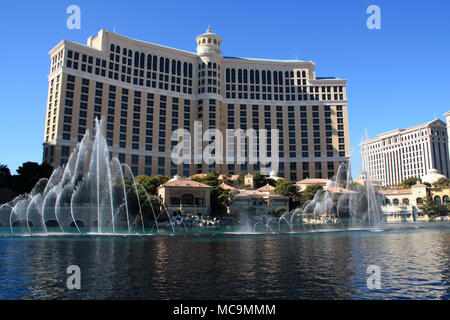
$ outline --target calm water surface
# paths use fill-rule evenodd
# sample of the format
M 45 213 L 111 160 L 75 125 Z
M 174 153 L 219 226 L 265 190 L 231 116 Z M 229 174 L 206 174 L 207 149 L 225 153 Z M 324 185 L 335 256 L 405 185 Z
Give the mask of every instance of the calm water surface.
M 78 236 L 74 237 L 48 237 L 0 236 L 0 299 L 348 299 L 448 299 L 450 295 L 450 225 L 446 222 L 419 228 L 411 226 L 380 231 L 360 231 L 306 234 L 213 234 L 131 237 Z M 68 290 L 66 286 L 66 268 L 74 264 L 81 268 L 81 290 Z M 369 290 L 366 285 L 367 275 L 366 270 L 368 265 L 378 265 L 381 270 L 381 290 Z

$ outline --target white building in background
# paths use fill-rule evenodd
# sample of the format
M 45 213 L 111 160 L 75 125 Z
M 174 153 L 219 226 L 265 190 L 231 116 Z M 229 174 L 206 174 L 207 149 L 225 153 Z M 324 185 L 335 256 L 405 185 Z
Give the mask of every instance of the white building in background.
M 360 144 L 361 150 L 362 166 L 363 170 L 367 172 L 370 177 L 380 180 L 383 186 L 394 185 L 410 177 L 421 177 L 426 175 L 430 170 L 434 169 L 439 173 L 449 177 L 449 157 L 447 125 L 442 121 L 438 119 L 407 129 L 398 129 L 385 133 L 381 134 L 376 138 L 365 141 Z
M 447 136 L 450 137 L 450 111 L 447 112 L 443 115 L 446 117 L 447 129 Z

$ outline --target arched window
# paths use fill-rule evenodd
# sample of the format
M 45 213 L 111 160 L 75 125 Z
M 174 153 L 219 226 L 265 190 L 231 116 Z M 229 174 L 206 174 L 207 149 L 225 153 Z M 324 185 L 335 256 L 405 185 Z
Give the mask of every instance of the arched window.
M 172 66 L 171 71 L 172 69 L 172 74 L 175 75 L 176 73 L 176 60 L 174 59 L 172 59 Z
M 125 57 L 127 54 L 127 49 L 125 48 L 123 48 L 122 53 Z
M 250 83 L 253 84 L 254 84 L 254 70 L 250 70 Z
M 444 205 L 446 205 L 449 201 L 449 197 L 446 195 L 445 195 L 442 200 Z
M 155 54 L 155 56 L 153 56 L 153 60 L 152 67 L 153 71 L 157 71 L 157 62 L 158 58 Z
M 183 64 L 183 76 L 186 77 L 187 77 L 187 72 L 188 72 L 187 68 L 187 64 L 185 61 Z
M 242 83 L 242 69 L 238 69 L 238 83 Z
M 264 70 L 260 73 L 262 73 L 262 84 L 266 84 L 266 72 Z
M 302 71 L 302 77 L 306 77 L 306 72 L 304 71 Z
M 212 66 L 212 63 L 210 62 L 208 62 L 207 66 L 209 70 Z
M 255 73 L 255 83 L 258 84 L 260 83 L 259 72 L 259 70 L 256 70 Z
M 116 53 L 120 53 L 120 46 L 116 46 Z
M 422 205 L 423 203 L 423 199 L 419 197 L 419 198 L 416 199 L 416 204 L 418 205 Z
M 193 67 L 192 63 L 189 63 L 189 78 L 192 78 L 193 72 Z
M 183 194 L 181 198 L 181 204 L 184 205 L 193 205 L 194 203 L 194 195 L 190 194 Z
M 280 70 L 279 73 L 279 85 L 283 85 L 283 74 Z
M 226 70 L 226 82 L 230 82 L 231 81 L 230 76 L 230 70 L 228 67 Z
M 139 54 L 136 50 L 134 57 L 134 67 L 138 67 L 139 65 Z
M 243 81 L 244 83 L 248 83 L 248 72 L 245 68 L 243 71 Z
M 235 69 L 231 69 L 231 82 L 235 83 L 236 82 L 236 78 Z
M 387 198 L 386 197 L 384 201 L 385 205 L 391 205 L 391 201 Z
M 177 75 L 180 76 L 181 76 L 181 62 L 179 61 L 177 61 Z
M 278 85 L 278 72 L 274 72 L 273 75 L 274 80 L 273 78 L 274 82 L 273 80 L 274 84 L 274 85 Z
M 159 72 L 164 72 L 164 58 L 162 57 L 160 57 L 159 68 Z
M 214 44 L 217 44 L 217 40 L 215 38 L 214 40 Z
M 131 59 L 132 55 L 132 50 L 128 50 L 128 57 L 130 57 Z
M 140 55 L 140 68 L 145 68 L 145 55 L 146 54 L 142 53 Z
M 402 204 L 405 205 L 409 205 L 409 199 L 408 198 L 404 198 L 402 201 Z
M 441 199 L 441 197 L 440 196 L 436 196 L 434 199 L 434 203 L 437 205 L 441 205 L 442 204 Z
M 152 62 L 152 55 L 148 54 L 147 57 L 147 69 L 150 70 L 151 70 Z
M 271 82 L 271 71 L 267 71 L 267 84 L 269 84 L 270 86 Z
M 211 38 L 208 38 L 208 43 L 211 43 Z
M 213 69 L 217 69 L 217 64 L 215 63 L 213 63 Z
M 170 197 L 170 204 L 173 205 L 180 205 L 180 198 L 178 197 Z
M 202 42 L 203 44 L 206 43 L 206 39 L 203 39 Z
M 165 60 L 165 73 L 169 74 L 170 72 L 170 61 L 167 57 Z
M 396 197 L 394 200 L 393 198 L 393 204 L 394 206 L 398 206 L 399 205 L 399 201 Z
M 115 48 L 114 44 L 111 44 L 110 47 L 110 51 L 114 52 Z

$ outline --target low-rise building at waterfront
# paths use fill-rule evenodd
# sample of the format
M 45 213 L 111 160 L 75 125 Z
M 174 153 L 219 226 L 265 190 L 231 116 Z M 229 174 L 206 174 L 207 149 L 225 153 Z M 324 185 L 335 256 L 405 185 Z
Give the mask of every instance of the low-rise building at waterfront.
M 177 212 L 184 215 L 191 214 L 201 214 L 206 215 L 210 214 L 211 206 L 211 202 L 210 197 L 211 187 L 193 180 L 175 177 L 157 188 L 157 195 L 162 199 L 163 209 L 166 208 L 171 213 Z

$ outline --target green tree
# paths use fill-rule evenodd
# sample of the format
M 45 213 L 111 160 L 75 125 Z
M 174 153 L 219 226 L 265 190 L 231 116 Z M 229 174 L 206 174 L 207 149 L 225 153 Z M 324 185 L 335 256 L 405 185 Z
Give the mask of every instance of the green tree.
M 24 162 L 17 170 L 18 175 L 12 176 L 11 187 L 17 195 L 27 193 L 29 193 L 41 178 L 49 178 L 53 171 L 53 167 L 46 163 L 40 165 L 35 162 Z
M 13 190 L 6 187 L 0 187 L 0 205 L 8 202 L 14 199 L 16 195 Z
M 245 186 L 245 177 L 246 173 L 242 172 L 238 175 L 237 181 L 238 183 L 238 188 L 244 188 Z
M 219 185 L 218 176 L 219 176 L 217 172 L 213 170 L 208 173 L 204 178 L 196 177 L 192 178 L 192 180 L 208 185 L 212 187 L 210 196 L 211 206 L 211 210 L 213 214 L 217 214 L 224 213 L 229 202 L 233 197 L 229 190 L 222 189 Z
M 293 198 L 298 196 L 298 186 L 294 184 L 292 184 L 289 180 L 285 179 L 279 179 L 276 183 L 275 188 L 275 192 L 280 195 L 292 197 Z
M 404 188 L 404 189 L 408 189 L 412 187 L 411 186 L 421 182 L 421 179 L 416 177 L 411 177 L 402 181 L 398 186 Z
M 0 164 L 0 179 L 2 179 L 6 177 L 11 177 L 11 174 L 9 169 L 7 165 L 4 165 Z
M 258 171 L 257 171 L 253 173 L 253 175 L 254 185 L 256 189 L 260 188 L 267 184 L 267 180 L 266 177 L 262 176 L 260 172 Z
M 440 188 L 444 188 L 449 187 L 450 183 L 450 180 L 443 177 L 441 178 L 434 183 L 433 182 L 433 187 Z
M 285 179 L 280 179 L 276 182 L 275 189 L 275 193 L 285 196 L 289 196 L 289 207 L 291 210 L 294 206 L 294 201 L 298 201 L 297 200 L 299 196 L 298 190 L 298 186 L 296 184 L 292 184 L 289 180 Z
M 423 205 L 419 206 L 419 207 L 422 211 L 422 213 L 430 216 L 437 215 L 438 213 L 438 205 L 435 204 L 431 196 L 428 196 L 424 198 Z
M 11 188 L 12 187 L 11 185 L 12 177 L 9 168 L 5 165 L 0 165 L 0 188 L 2 188 L 3 192 L 6 192 L 6 190 L 9 190 L 14 193 Z M 10 197 L 2 197 L 2 199 L 5 199 Z M 1 200 L 0 201 L 0 203 L 3 203 Z
M 157 188 L 161 185 L 167 182 L 170 178 L 170 177 L 162 175 L 150 176 L 144 175 L 140 175 L 135 178 L 136 182 L 141 184 L 147 191 L 150 195 L 156 195 L 157 191 Z
M 305 190 L 301 193 L 301 203 L 303 204 L 310 200 L 312 200 L 317 192 L 320 190 L 322 190 L 322 186 L 317 184 L 313 184 L 315 185 L 308 185 Z
M 213 171 L 208 172 L 206 176 L 205 177 L 205 181 L 204 183 L 211 186 L 216 187 L 219 185 L 218 177 L 219 175 L 215 170 L 211 170 Z

